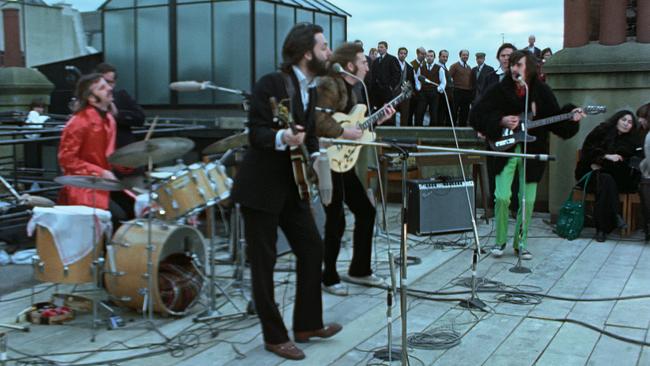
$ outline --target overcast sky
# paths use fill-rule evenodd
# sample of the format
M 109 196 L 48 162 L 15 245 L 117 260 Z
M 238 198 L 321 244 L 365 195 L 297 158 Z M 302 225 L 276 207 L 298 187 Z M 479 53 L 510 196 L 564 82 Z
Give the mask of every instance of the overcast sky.
M 403 45 L 409 49 L 409 60 L 415 56 L 415 49 L 420 46 L 437 51 L 444 48 L 450 51 L 450 62 L 456 62 L 460 49 L 467 48 L 471 53 L 470 63 L 474 64 L 474 53 L 480 51 L 487 52 L 487 64 L 496 65 L 495 54 L 503 39 L 520 47 L 526 46 L 529 34 L 536 34 L 538 48 L 551 47 L 554 52 L 561 48 L 563 32 L 563 0 L 414 0 L 408 1 L 386 0 L 329 0 L 352 15 L 348 24 L 348 40 L 362 39 L 367 50 L 381 40 L 386 40 L 389 45 L 389 53 L 396 54 L 397 48 Z M 66 0 L 81 11 L 95 10 L 105 0 Z M 46 0 L 50 3 L 59 1 Z

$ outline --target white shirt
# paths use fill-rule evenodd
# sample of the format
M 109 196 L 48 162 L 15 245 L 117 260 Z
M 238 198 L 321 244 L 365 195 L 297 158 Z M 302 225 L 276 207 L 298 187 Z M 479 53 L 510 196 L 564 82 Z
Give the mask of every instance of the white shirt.
M 418 78 L 419 78 L 420 74 L 420 67 L 421 67 L 423 62 L 425 62 L 424 59 L 421 63 L 418 59 L 414 60 L 418 63 L 418 67 L 416 68 L 414 67 L 415 88 L 417 91 L 421 90 L 421 84 Z
M 303 107 L 303 111 L 305 111 L 309 104 L 309 88 L 316 86 L 317 82 L 317 78 L 308 79 L 300 69 L 295 65 L 293 65 L 292 68 L 295 75 L 299 83 L 301 96 Z M 275 149 L 279 151 L 284 151 L 288 146 L 282 142 L 282 137 L 286 129 L 284 129 L 277 132 L 275 138 Z
M 440 66 L 439 73 L 439 77 L 440 83 L 438 87 L 438 92 L 442 94 L 446 86 L 446 78 L 445 74 L 446 66 L 443 64 L 439 62 L 435 63 Z
M 501 81 L 505 75 L 505 71 L 500 67 L 499 67 L 496 72 L 497 76 L 499 77 L 499 81 Z

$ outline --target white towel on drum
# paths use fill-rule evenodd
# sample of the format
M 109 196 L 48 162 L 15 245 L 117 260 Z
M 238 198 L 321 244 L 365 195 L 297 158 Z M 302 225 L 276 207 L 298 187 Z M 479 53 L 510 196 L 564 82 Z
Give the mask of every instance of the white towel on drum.
M 27 228 L 28 235 L 32 237 L 37 225 L 47 228 L 51 234 L 63 265 L 69 265 L 83 258 L 93 250 L 93 230 L 95 226 L 93 222 L 93 208 L 84 206 L 55 206 L 53 207 L 35 207 Z M 98 243 L 103 235 L 110 239 L 112 231 L 111 215 L 109 211 L 98 209 L 94 209 L 98 223 L 96 239 Z

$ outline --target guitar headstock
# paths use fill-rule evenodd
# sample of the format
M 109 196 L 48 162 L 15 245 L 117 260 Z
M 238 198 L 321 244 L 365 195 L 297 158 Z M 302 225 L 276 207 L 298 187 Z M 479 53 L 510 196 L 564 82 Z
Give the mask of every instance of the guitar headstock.
M 584 113 L 588 115 L 594 115 L 599 114 L 606 113 L 608 107 L 601 105 L 590 106 L 592 105 L 589 106 L 585 106 L 583 109 Z
M 402 85 L 401 86 L 401 94 L 403 94 L 406 98 L 410 97 L 413 91 L 413 87 L 409 81 L 404 81 Z
M 278 103 L 275 97 L 270 97 L 269 102 L 273 114 L 274 122 L 284 127 L 289 127 L 293 129 L 293 118 L 290 109 L 287 105 L 291 101 L 288 99 L 283 99 Z

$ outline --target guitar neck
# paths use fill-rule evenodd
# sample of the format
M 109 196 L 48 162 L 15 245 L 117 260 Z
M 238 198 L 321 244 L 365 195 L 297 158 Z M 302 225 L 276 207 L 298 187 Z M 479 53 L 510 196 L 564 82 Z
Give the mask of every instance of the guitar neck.
M 542 119 L 538 120 L 529 121 L 526 125 L 527 129 L 531 129 L 555 123 L 572 118 L 574 114 L 572 111 L 568 113 L 562 114 Z
M 365 120 L 359 127 L 364 130 L 368 128 L 373 125 L 386 114 L 386 108 L 389 106 L 394 107 L 404 101 L 407 97 L 405 93 L 402 93 L 396 97 L 392 100 L 388 102 L 386 106 L 382 107 L 381 109 L 374 113 Z

